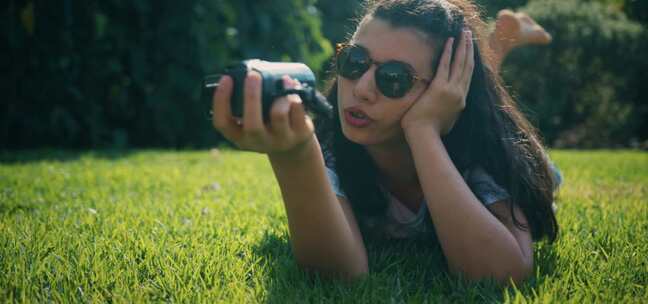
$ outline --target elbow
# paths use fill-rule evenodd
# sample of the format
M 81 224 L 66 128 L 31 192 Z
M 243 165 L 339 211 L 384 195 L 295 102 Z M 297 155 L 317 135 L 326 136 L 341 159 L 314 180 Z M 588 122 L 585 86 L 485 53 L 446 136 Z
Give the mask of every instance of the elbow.
M 525 281 L 534 275 L 534 264 L 532 256 L 529 260 L 525 260 L 520 272 L 517 276 L 518 277 L 513 277 L 515 284 L 523 283 Z
M 451 272 L 461 275 L 471 281 L 489 280 L 493 280 L 504 286 L 513 284 L 517 285 L 523 283 L 533 275 L 533 261 L 522 258 L 523 259 L 518 259 L 514 262 L 509 261 L 504 264 L 491 264 L 489 267 L 481 263 L 480 267 L 475 267 L 471 269 L 466 269 L 462 270 L 458 267 L 452 267 Z
M 364 264 L 358 265 L 350 269 L 349 269 L 342 274 L 341 278 L 347 281 L 355 281 L 364 278 L 367 274 L 368 276 L 369 270 L 368 266 L 365 262 Z
M 496 281 L 503 285 L 518 285 L 523 283 L 529 278 L 533 275 L 533 261 L 522 257 L 519 261 L 513 262 L 508 265 L 508 267 L 501 268 L 501 271 L 495 272 L 493 276 Z
M 496 278 L 498 281 L 504 285 L 514 284 L 517 285 L 525 281 L 533 275 L 533 254 L 527 256 L 523 254 L 516 259 L 511 259 L 516 262 L 511 262 L 508 267 L 503 269 L 507 269 L 503 275 Z
M 347 281 L 353 281 L 361 278 L 365 276 L 369 273 L 368 260 L 367 254 L 363 247 L 359 247 L 358 250 L 337 250 L 334 252 L 318 250 L 305 250 L 299 251 L 293 250 L 296 262 L 300 269 L 308 273 L 317 275 L 323 278 L 340 279 Z
M 505 285 L 518 285 L 524 283 L 527 279 L 531 277 L 533 273 L 533 266 L 522 265 L 522 266 L 515 267 L 504 273 L 496 275 L 495 278 L 500 284 Z

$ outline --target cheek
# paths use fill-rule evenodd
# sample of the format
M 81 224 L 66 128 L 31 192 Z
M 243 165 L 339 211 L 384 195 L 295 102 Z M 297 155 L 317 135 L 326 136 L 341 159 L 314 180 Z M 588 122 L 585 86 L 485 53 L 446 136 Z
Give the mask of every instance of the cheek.
M 342 78 L 338 78 L 337 83 L 337 92 L 338 102 L 339 104 L 343 104 L 345 99 L 349 97 L 352 91 L 352 88 L 353 84 L 348 80 Z
M 402 118 L 407 112 L 413 103 L 413 101 L 407 101 L 403 100 L 401 101 L 393 101 L 386 104 L 389 105 L 385 107 L 385 112 L 391 119 L 389 120 L 395 120 L 400 121 Z
M 418 102 L 421 96 L 425 92 L 423 91 L 414 91 L 407 95 L 402 99 L 394 102 L 396 103 L 391 110 L 396 115 L 401 118 L 409 111 L 416 102 Z
M 346 100 L 345 93 L 345 86 L 340 82 L 342 81 L 338 81 L 337 84 L 337 103 L 338 113 L 342 118 L 342 113 L 345 106 L 344 105 L 344 100 Z

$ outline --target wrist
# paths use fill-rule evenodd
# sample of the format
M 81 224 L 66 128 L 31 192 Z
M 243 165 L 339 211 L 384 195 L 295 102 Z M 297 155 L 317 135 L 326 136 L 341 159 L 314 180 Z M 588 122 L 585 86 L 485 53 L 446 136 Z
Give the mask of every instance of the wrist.
M 407 138 L 417 138 L 417 136 L 432 136 L 441 137 L 441 129 L 438 125 L 431 121 L 420 121 L 418 122 L 412 122 L 403 124 L 402 127 L 404 133 Z
M 418 125 L 412 125 L 405 129 L 404 130 L 404 134 L 409 146 L 413 148 L 417 144 L 423 142 L 427 142 L 431 141 L 441 143 L 442 145 L 441 133 L 437 127 L 432 124 L 422 124 Z
M 319 143 L 314 133 L 313 136 L 304 142 L 299 144 L 291 149 L 284 151 L 268 153 L 268 157 L 271 163 L 278 164 L 287 165 L 289 164 L 294 165 L 294 164 L 298 165 L 304 160 L 310 157 L 314 153 L 319 153 Z

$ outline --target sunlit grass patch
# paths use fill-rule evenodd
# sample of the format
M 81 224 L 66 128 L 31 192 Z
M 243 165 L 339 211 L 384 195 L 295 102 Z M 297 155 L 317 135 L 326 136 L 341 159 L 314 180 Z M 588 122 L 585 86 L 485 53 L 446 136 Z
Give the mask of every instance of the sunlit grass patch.
M 292 258 L 281 196 L 266 157 L 256 154 L 225 150 L 218 152 L 133 151 L 128 153 L 40 151 L 2 154 L 0 166 L 0 300 L 35 302 L 104 301 L 269 302 L 277 303 L 304 302 L 455 302 L 643 302 L 648 296 L 648 153 L 621 151 L 582 152 L 554 151 L 550 154 L 565 176 L 558 206 L 561 234 L 556 244 L 539 243 L 536 252 L 536 275 L 522 286 L 500 289 L 489 283 L 469 284 L 445 272 L 443 259 L 436 245 L 400 243 L 391 246 L 369 245 L 371 274 L 364 280 L 351 284 L 317 279 L 300 271 Z

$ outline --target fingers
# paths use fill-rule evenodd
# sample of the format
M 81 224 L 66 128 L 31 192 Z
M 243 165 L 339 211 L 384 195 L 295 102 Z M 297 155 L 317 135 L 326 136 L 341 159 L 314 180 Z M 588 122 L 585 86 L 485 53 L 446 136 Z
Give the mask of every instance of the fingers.
M 314 128 L 312 121 L 308 115 L 307 116 L 302 102 L 299 99 L 299 102 L 295 102 L 291 103 L 290 118 L 292 128 L 295 133 L 299 136 L 312 132 Z
M 474 69 L 475 60 L 474 43 L 472 37 L 472 32 L 469 31 L 468 34 L 467 45 L 466 60 L 462 74 L 461 78 L 464 85 L 465 84 L 467 90 L 470 86 Z
M 250 72 L 246 78 L 244 86 L 244 103 L 243 124 L 243 128 L 246 133 L 259 135 L 263 132 L 265 128 L 262 116 L 261 91 L 261 76 L 256 72 Z
M 472 32 L 469 30 L 465 30 L 462 35 L 457 52 L 455 56 L 451 73 L 451 82 L 465 83 L 465 79 L 468 72 L 472 73 L 472 65 L 474 65 L 474 47 L 472 39 Z
M 287 149 L 293 146 L 297 140 L 303 139 L 314 129 L 310 120 L 307 116 L 298 95 L 288 95 L 275 100 L 270 110 L 270 123 L 266 125 L 263 119 L 261 88 L 262 82 L 260 74 L 254 72 L 247 75 L 244 85 L 243 112 L 242 122 L 236 123 L 237 118 L 233 117 L 231 111 L 231 101 L 233 82 L 230 76 L 224 76 L 221 80 L 213 98 L 213 125 L 228 139 L 233 142 L 240 148 L 247 150 L 268 153 Z M 294 88 L 300 86 L 298 82 L 287 77 L 284 80 L 285 86 Z
M 467 38 L 466 31 L 462 31 L 464 32 L 460 36 L 460 41 L 459 39 L 458 47 L 455 53 L 452 61 L 452 65 L 449 77 L 451 82 L 457 81 L 458 79 L 462 77 L 466 61 L 467 47 Z
M 272 133 L 276 135 L 282 135 L 290 133 L 290 119 L 289 115 L 291 107 L 291 101 L 288 97 L 284 97 L 278 99 L 273 103 L 270 114 L 271 123 L 270 128 Z
M 303 106 L 302 100 L 298 95 L 293 94 L 277 99 L 271 111 L 271 128 L 275 136 L 282 137 L 292 137 L 295 135 L 299 136 L 305 132 L 310 132 L 312 124 Z M 285 75 L 283 79 L 285 88 L 298 88 L 302 85 L 297 81 Z
M 435 79 L 439 79 L 444 81 L 444 82 L 449 80 L 450 67 L 450 63 L 452 58 L 452 54 L 454 39 L 452 36 L 446 42 L 442 56 L 439 63 L 435 77 Z
M 273 103 L 270 114 L 271 124 L 271 129 L 274 134 L 279 136 L 288 134 L 291 132 L 290 123 L 290 118 L 291 104 L 300 99 L 294 95 L 289 95 L 284 97 L 279 98 Z M 298 83 L 287 76 L 284 76 L 283 78 L 284 88 L 290 88 L 295 87 Z
M 223 134 L 226 138 L 231 139 L 237 136 L 237 131 L 240 131 L 240 126 L 235 123 L 235 119 L 232 117 L 231 110 L 231 105 L 230 101 L 232 93 L 233 81 L 229 76 L 223 76 L 220 80 L 218 88 L 214 93 L 212 101 L 212 108 L 213 112 L 212 119 L 213 126 Z

